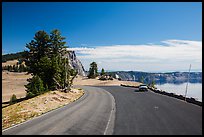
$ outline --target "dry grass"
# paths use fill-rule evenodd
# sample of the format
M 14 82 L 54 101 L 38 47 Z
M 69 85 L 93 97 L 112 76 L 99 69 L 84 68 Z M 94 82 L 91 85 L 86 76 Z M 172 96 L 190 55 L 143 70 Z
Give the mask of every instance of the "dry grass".
M 21 98 L 26 96 L 26 93 L 24 85 L 28 84 L 27 79 L 31 77 L 30 73 L 28 76 L 25 71 L 21 73 L 13 72 L 3 71 L 2 74 L 2 102 L 5 102 L 10 100 L 10 97 L 14 94 L 18 97 L 16 98 Z
M 80 98 L 84 93 L 84 91 L 80 89 L 72 89 L 70 92 L 66 93 L 58 91 L 51 91 L 33 98 L 14 104 L 6 107 L 2 109 L 2 128 L 4 129 L 19 123 L 21 123 L 27 120 L 40 115 L 49 111 L 60 107 L 68 104 Z
M 15 65 L 17 65 L 18 60 L 9 60 L 11 61 L 7 61 L 3 63 L 2 62 L 2 66 Z
M 2 71 L 2 102 L 6 102 L 10 100 L 10 98 L 14 93 L 17 97 L 18 98 L 22 98 L 26 96 L 26 93 L 24 85 L 28 84 L 27 79 L 31 77 L 31 74 L 27 75 L 26 72 L 20 72 L 22 73 L 14 72 Z M 17 65 L 18 60 L 12 60 L 10 61 L 9 61 L 2 63 L 2 66 L 9 65 Z M 24 65 L 24 62 L 23 63 Z

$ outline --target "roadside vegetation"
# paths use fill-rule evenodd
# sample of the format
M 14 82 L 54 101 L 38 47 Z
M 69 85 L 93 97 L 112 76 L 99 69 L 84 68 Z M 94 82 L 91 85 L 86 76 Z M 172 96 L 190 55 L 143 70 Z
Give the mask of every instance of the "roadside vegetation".
M 44 31 L 40 31 L 36 32 L 34 38 L 30 43 L 26 44 L 27 51 L 24 51 L 23 53 L 4 56 L 4 60 L 9 61 L 7 60 L 20 58 L 17 64 L 12 66 L 10 65 L 6 66 L 2 69 L 14 72 L 20 72 L 25 71 L 33 77 L 27 79 L 28 83 L 25 85 L 26 91 L 26 97 L 19 102 L 14 93 L 9 102 L 9 106 L 2 108 L 2 124 L 3 128 L 6 128 L 47 112 L 67 104 L 74 101 L 79 98 L 84 94 L 83 90 L 75 89 L 71 88 L 73 81 L 77 74 L 76 70 L 70 68 L 69 63 L 67 56 L 67 52 L 65 44 L 65 37 L 62 37 L 59 30 L 53 30 L 49 35 Z
M 99 80 L 113 80 L 114 77 L 112 75 L 105 72 L 104 68 L 102 68 L 100 75 Z
M 10 72 L 27 72 L 27 67 L 23 64 L 19 64 L 21 65 L 15 64 L 17 65 L 8 65 L 2 66 L 2 71 L 5 70 L 9 71 Z
M 70 91 L 72 78 L 78 74 L 73 70 L 71 70 L 69 65 L 69 61 L 66 55 L 68 51 L 66 50 L 67 46 L 65 46 L 66 42 L 64 41 L 65 37 L 61 36 L 61 34 L 59 30 L 55 29 L 49 34 L 48 34 L 44 31 L 40 31 L 36 32 L 34 38 L 30 43 L 26 44 L 26 48 L 28 48 L 28 52 L 27 50 L 24 55 L 25 64 L 27 68 L 28 73 L 32 75 L 33 77 L 28 79 L 29 84 L 25 85 L 27 93 L 27 97 L 30 98 L 44 93 L 51 90 L 58 90 L 56 89 L 62 90 L 66 92 Z M 72 74 L 73 76 L 70 75 Z
M 112 75 L 105 72 L 104 68 L 103 67 L 100 73 L 98 73 L 98 67 L 96 62 L 92 62 L 90 65 L 88 77 L 90 79 L 95 79 L 97 76 L 99 80 L 113 80 L 113 76 Z
M 62 37 L 59 30 L 55 29 L 49 35 L 44 31 L 37 31 L 32 41 L 26 44 L 27 51 L 25 51 L 19 54 L 11 54 L 3 57 L 5 61 L 13 59 L 18 59 L 17 64 L 13 65 L 5 65 L 2 69 L 14 72 L 22 72 L 26 71 L 26 73 L 32 76 L 27 79 L 28 83 L 24 85 L 26 89 L 26 97 L 18 99 L 14 93 L 8 102 L 9 105 L 2 108 L 2 124 L 3 128 L 7 128 L 13 125 L 20 123 L 36 116 L 40 115 L 49 111 L 70 103 L 76 100 L 81 97 L 85 92 L 81 89 L 76 89 L 72 88 L 72 84 L 75 77 L 77 76 L 78 72 L 69 66 L 69 60 L 67 56 L 68 51 L 66 50 L 67 46 L 65 46 L 65 37 Z
M 81 97 L 84 93 L 85 92 L 81 89 L 71 89 L 71 91 L 67 93 L 62 92 L 58 91 L 49 91 L 34 98 L 29 99 L 13 104 L 16 101 L 15 96 L 15 95 L 11 98 L 12 105 L 2 108 L 2 129 L 4 129 L 23 122 L 52 110 L 63 106 L 75 101 Z
M 96 78 L 98 75 L 98 71 L 97 73 L 98 69 L 96 62 L 92 62 L 90 65 L 89 71 L 88 78 Z

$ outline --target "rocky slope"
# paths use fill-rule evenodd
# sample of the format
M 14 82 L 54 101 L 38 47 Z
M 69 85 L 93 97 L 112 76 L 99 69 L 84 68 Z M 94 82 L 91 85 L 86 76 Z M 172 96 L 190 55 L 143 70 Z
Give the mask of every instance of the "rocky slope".
M 67 55 L 65 56 L 67 56 L 69 60 L 69 64 L 73 70 L 74 69 L 77 70 L 79 75 L 84 76 L 85 76 L 85 70 L 81 62 L 76 56 L 75 52 L 73 51 L 69 51 Z

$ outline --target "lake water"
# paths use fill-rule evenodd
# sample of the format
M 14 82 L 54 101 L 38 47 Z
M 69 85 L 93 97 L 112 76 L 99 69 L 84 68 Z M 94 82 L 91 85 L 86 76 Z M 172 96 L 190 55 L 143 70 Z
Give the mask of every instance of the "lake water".
M 185 96 L 185 94 L 186 88 L 187 83 L 178 84 L 166 83 L 165 84 L 161 84 L 161 85 L 156 84 L 156 87 L 162 90 L 170 93 L 174 93 L 178 95 L 182 95 Z M 186 95 L 188 97 L 192 97 L 196 99 L 197 100 L 202 102 L 202 83 L 188 83 L 187 95 Z

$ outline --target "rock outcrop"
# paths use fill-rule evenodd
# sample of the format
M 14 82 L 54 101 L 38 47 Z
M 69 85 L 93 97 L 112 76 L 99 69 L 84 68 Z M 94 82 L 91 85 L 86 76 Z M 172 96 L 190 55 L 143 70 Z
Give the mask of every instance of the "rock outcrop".
M 67 56 L 69 60 L 69 64 L 71 68 L 77 70 L 78 71 L 78 75 L 85 76 L 85 70 L 81 62 L 76 56 L 75 52 L 73 51 L 69 51 L 67 55 L 65 56 Z

